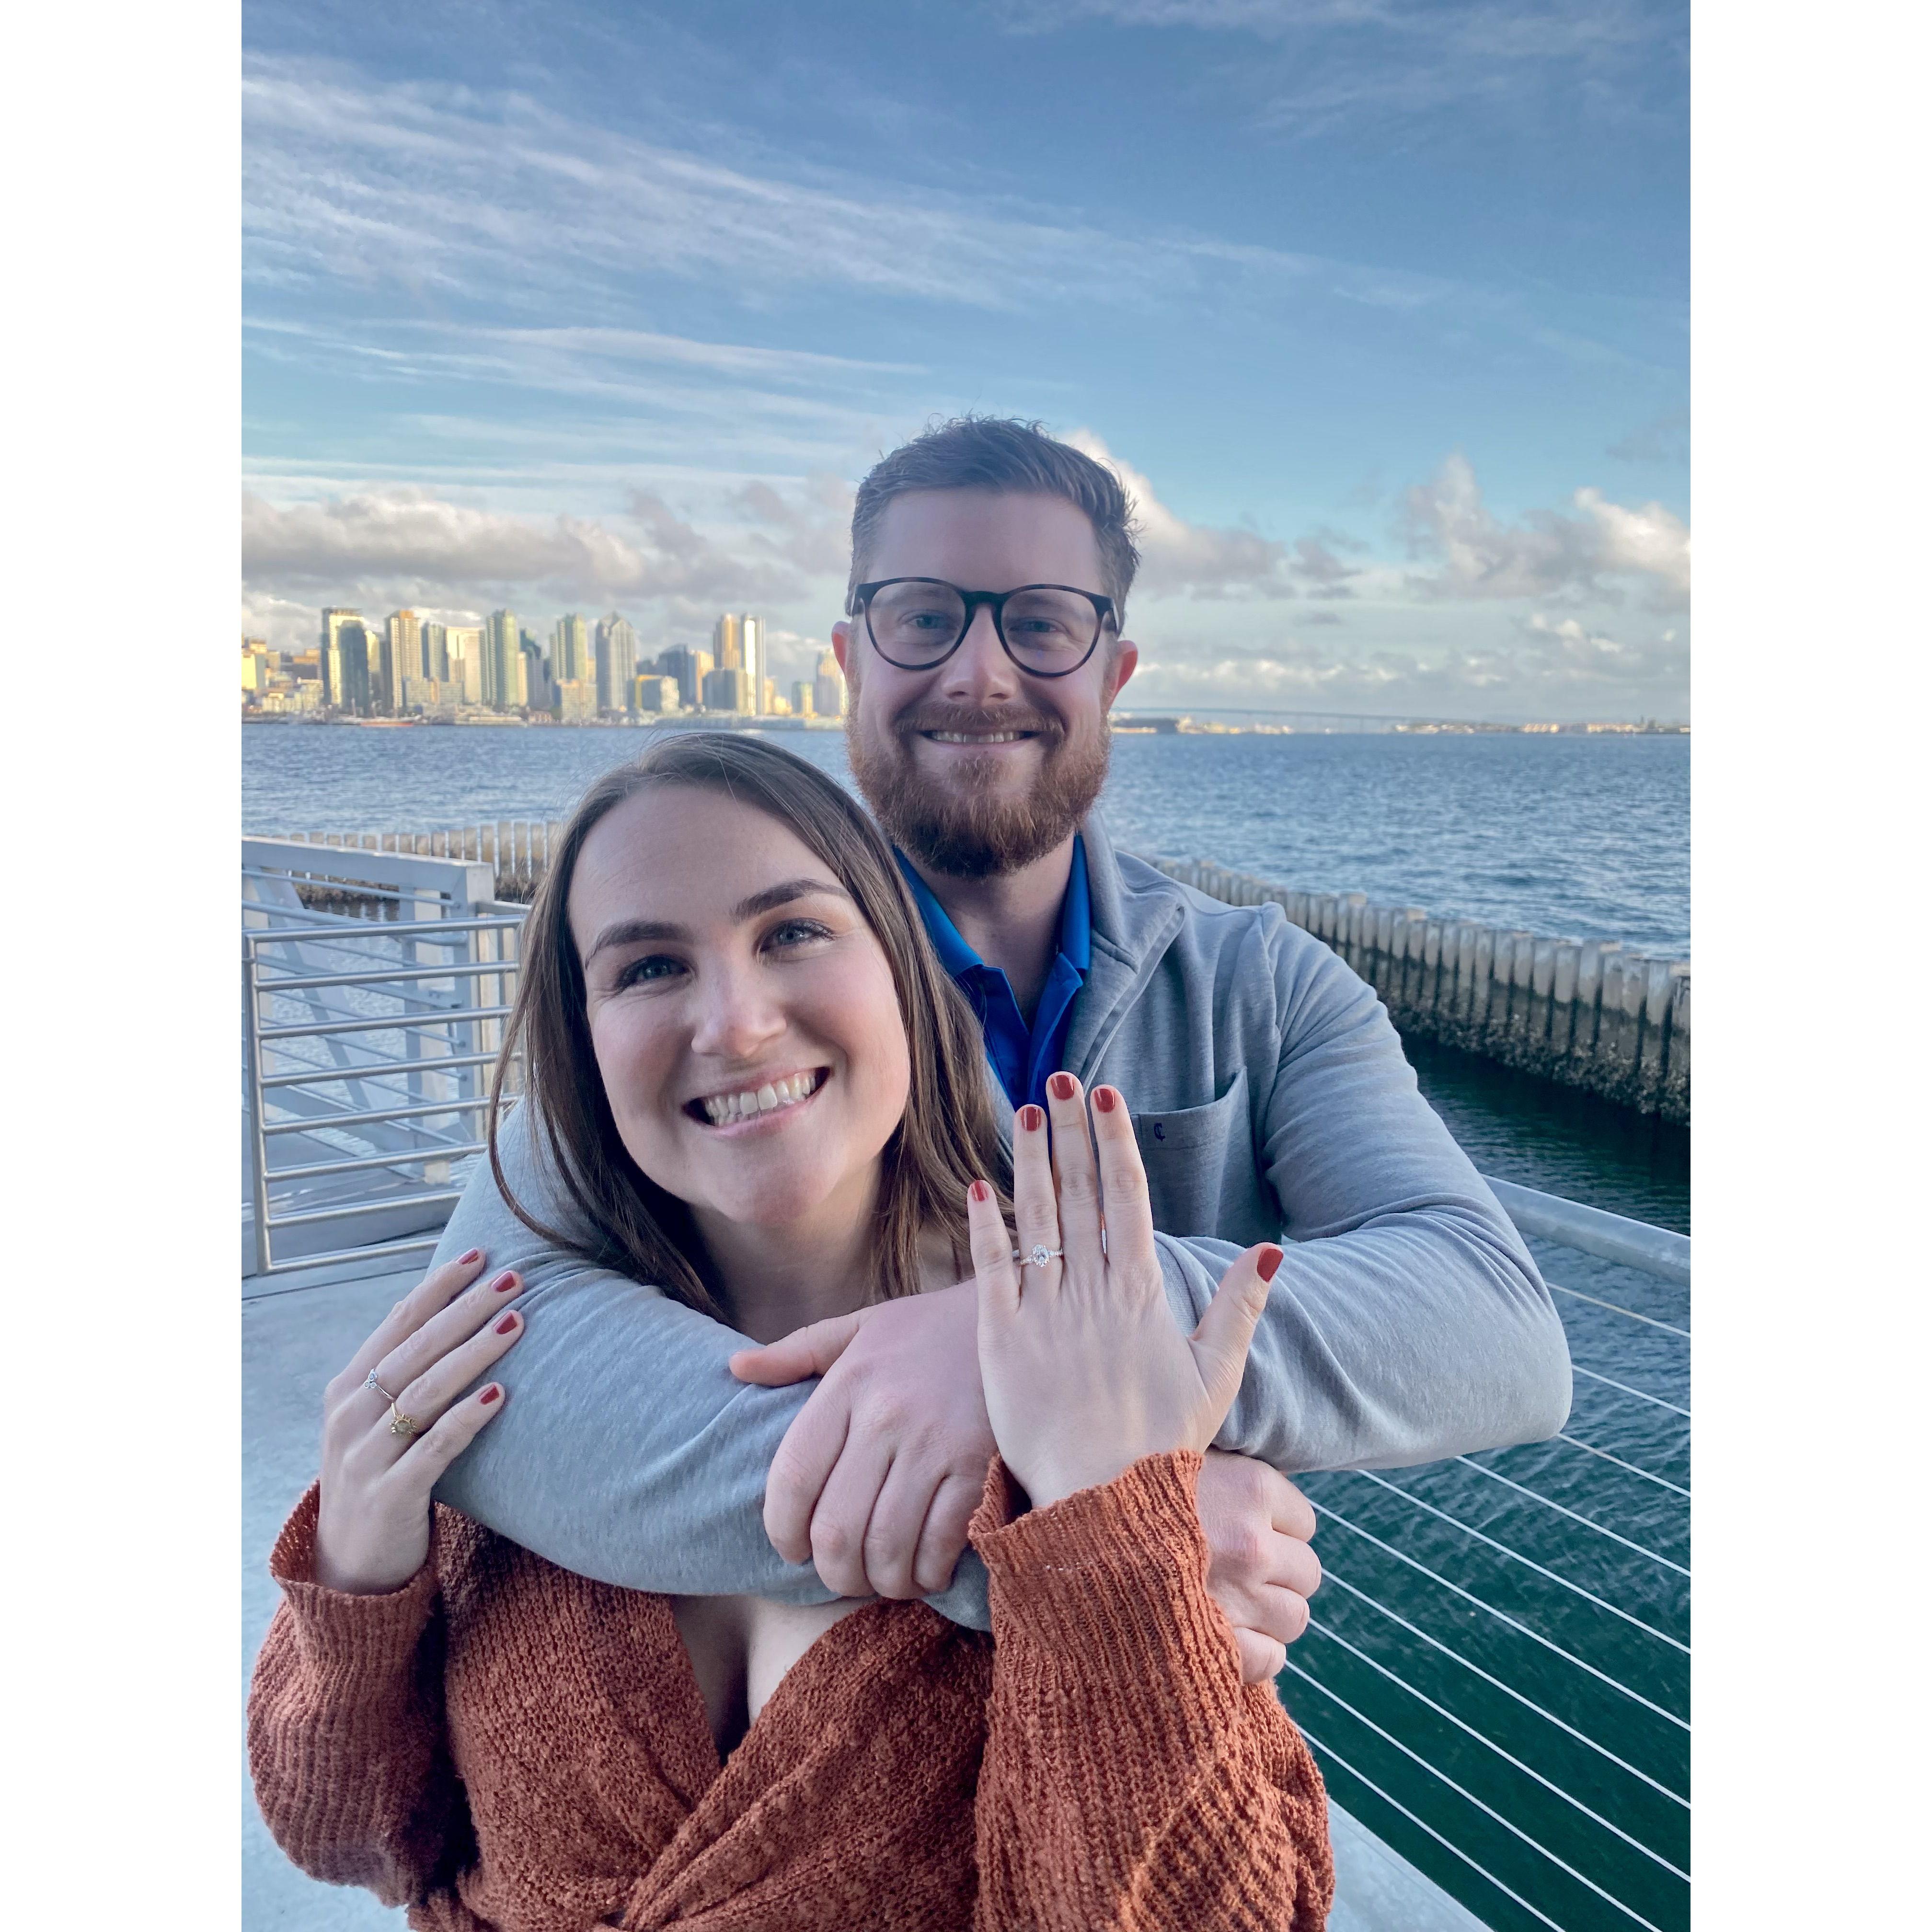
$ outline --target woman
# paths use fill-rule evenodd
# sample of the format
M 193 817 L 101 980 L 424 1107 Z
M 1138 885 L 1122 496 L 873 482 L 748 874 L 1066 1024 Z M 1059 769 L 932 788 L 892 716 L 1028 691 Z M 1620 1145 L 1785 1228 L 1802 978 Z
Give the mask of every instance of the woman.
M 931 956 L 888 848 L 847 795 L 804 762 L 752 740 L 674 738 L 594 785 L 572 819 L 531 915 L 509 1051 L 520 1044 L 541 1135 L 599 1255 L 762 1341 L 872 1299 L 950 1283 L 969 1257 L 980 1288 L 980 1366 L 998 1448 L 972 1530 L 991 1576 L 993 1637 L 958 1628 L 918 1603 L 842 1601 L 818 1609 L 631 1593 L 575 1576 L 428 1502 L 435 1478 L 503 1406 L 489 1370 L 520 1331 L 480 1253 L 433 1274 L 389 1316 L 326 1394 L 322 1475 L 284 1528 L 272 1562 L 286 1594 L 259 1660 L 250 1706 L 250 1753 L 263 1814 L 290 1856 L 319 1877 L 367 1885 L 424 1928 L 882 1928 L 1319 1927 L 1332 1889 L 1322 1788 L 1307 1751 L 1268 1686 L 1243 1688 L 1233 1636 L 1208 1596 L 1192 1479 L 1233 1396 L 1278 1248 L 1244 1255 L 1191 1340 L 1167 1314 L 1132 1127 L 1114 1089 L 1085 1096 L 1058 1075 L 1048 1112 L 1022 1108 L 1014 1131 L 1012 1242 L 976 1030 Z

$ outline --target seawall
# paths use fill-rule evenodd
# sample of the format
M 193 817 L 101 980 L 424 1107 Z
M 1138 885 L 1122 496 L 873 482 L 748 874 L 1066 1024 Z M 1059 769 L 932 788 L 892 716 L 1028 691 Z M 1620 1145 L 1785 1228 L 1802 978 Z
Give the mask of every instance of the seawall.
M 1303 892 L 1205 862 L 1144 856 L 1164 873 L 1227 904 L 1280 904 L 1288 919 L 1325 942 L 1379 993 L 1399 1030 L 1431 1039 L 1672 1121 L 1688 1122 L 1690 1102 L 1690 970 L 1689 962 L 1651 958 L 1610 940 L 1581 940 L 1435 916 L 1419 908 L 1371 904 L 1366 894 Z
M 1674 1122 L 1690 1120 L 1690 971 L 1689 962 L 1651 958 L 1611 940 L 1582 940 L 1431 916 L 1423 908 L 1371 904 L 1365 893 L 1306 893 L 1204 862 L 1144 856 L 1165 873 L 1227 904 L 1280 904 L 1289 920 L 1326 942 L 1378 992 L 1400 1031 L 1432 1040 Z M 430 832 L 292 834 L 302 842 L 480 860 L 494 865 L 499 898 L 527 902 L 544 874 L 561 821 L 500 821 Z

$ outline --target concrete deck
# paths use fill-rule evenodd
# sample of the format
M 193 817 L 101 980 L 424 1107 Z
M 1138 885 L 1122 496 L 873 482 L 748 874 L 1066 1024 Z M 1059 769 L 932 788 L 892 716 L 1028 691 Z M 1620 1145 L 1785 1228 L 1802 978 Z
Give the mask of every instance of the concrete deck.
M 242 1693 L 278 1596 L 266 1573 L 266 1556 L 286 1514 L 316 1474 L 322 1390 L 404 1292 L 418 1278 L 418 1270 L 383 1273 L 372 1267 L 244 1282 L 243 1335 L 244 1455 L 242 1564 L 244 1624 Z M 1481 1922 L 1345 1812 L 1330 1808 L 1339 1885 L 1330 1932 L 1481 1932 Z M 316 1883 L 290 1865 L 268 1834 L 248 1786 L 244 1754 L 243 1926 L 245 1932 L 373 1932 L 404 1925 L 404 1913 L 383 1909 L 367 1893 Z

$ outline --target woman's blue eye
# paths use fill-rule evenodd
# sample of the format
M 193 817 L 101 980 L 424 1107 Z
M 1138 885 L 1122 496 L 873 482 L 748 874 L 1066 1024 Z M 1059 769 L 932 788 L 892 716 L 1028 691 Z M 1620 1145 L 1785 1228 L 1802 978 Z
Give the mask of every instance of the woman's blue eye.
M 617 983 L 620 988 L 660 980 L 684 970 L 681 962 L 666 956 L 648 956 L 630 962 L 620 974 Z
M 799 919 L 787 920 L 776 926 L 767 937 L 767 944 L 790 946 L 832 936 L 829 928 L 814 921 Z

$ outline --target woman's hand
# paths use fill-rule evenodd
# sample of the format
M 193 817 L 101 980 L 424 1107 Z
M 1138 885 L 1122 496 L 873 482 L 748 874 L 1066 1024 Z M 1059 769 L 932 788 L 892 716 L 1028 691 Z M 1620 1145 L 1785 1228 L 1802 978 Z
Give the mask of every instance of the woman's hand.
M 1014 1263 L 1012 1242 L 986 1183 L 974 1183 L 968 1205 L 979 1296 L 979 1352 L 988 1414 L 1004 1460 L 1037 1507 L 1112 1480 L 1140 1457 L 1178 1448 L 1206 1449 L 1238 1393 L 1248 1348 L 1282 1250 L 1262 1244 L 1235 1259 L 1191 1338 L 1177 1331 L 1164 1292 L 1143 1170 L 1126 1107 L 1118 1090 L 1103 1085 L 1093 1096 L 1097 1170 L 1078 1082 L 1062 1072 L 1048 1082 L 1053 1128 L 1051 1166 L 1045 1114 L 1029 1105 L 1015 1118 L 1014 1196 L 1019 1251 L 1054 1258 Z
M 405 1585 L 427 1559 L 429 1544 L 431 1491 L 440 1475 L 503 1406 L 501 1384 L 493 1382 L 458 1403 L 454 1399 L 513 1345 L 523 1330 L 520 1315 L 505 1306 L 520 1284 L 513 1271 L 479 1285 L 484 1257 L 476 1250 L 430 1273 L 391 1313 L 325 1392 L 320 1506 L 315 1551 L 316 1582 L 348 1594 L 386 1594 Z

